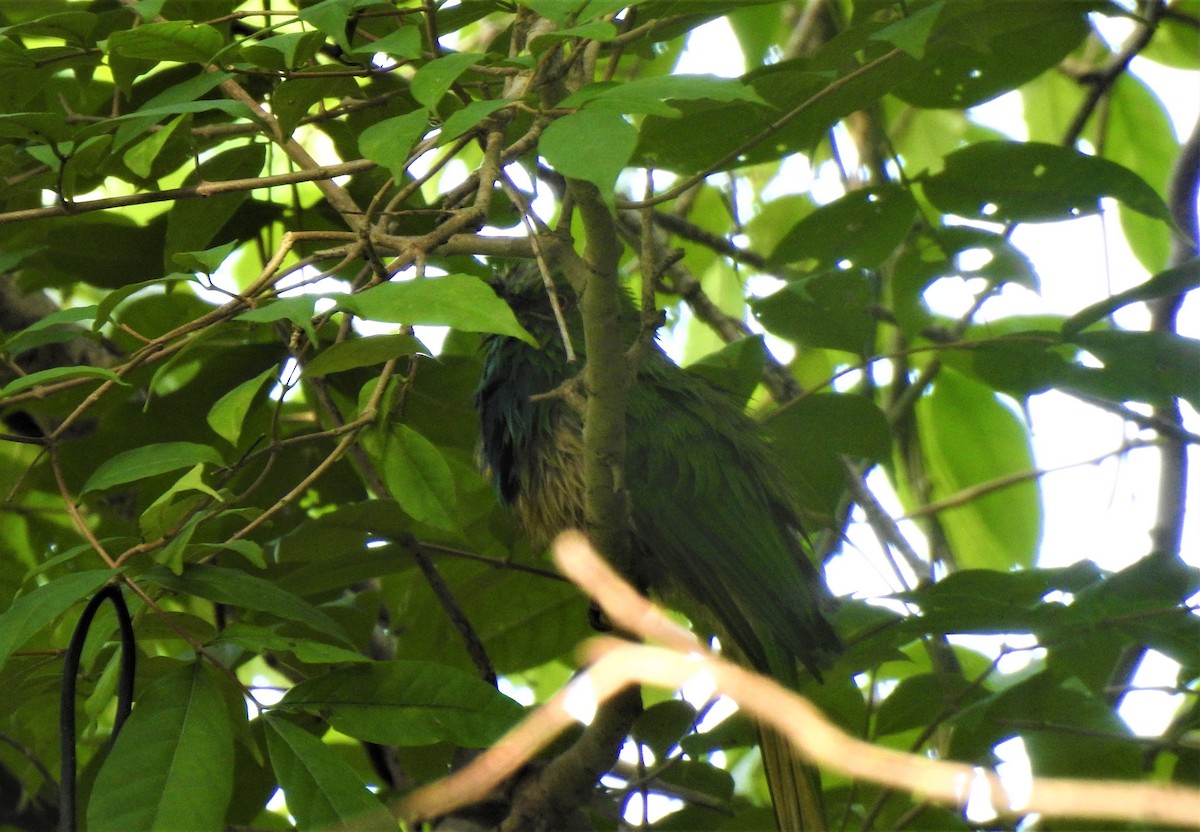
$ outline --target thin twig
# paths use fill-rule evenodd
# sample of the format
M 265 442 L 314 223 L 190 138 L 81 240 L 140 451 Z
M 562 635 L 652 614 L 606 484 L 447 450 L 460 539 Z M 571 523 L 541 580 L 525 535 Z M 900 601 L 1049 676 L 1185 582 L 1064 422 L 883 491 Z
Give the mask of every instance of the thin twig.
M 1010 793 L 995 772 L 973 766 L 881 748 L 843 733 L 803 698 L 770 680 L 710 655 L 693 643 L 686 651 L 635 645 L 610 638 L 595 639 L 584 648 L 584 659 L 592 666 L 463 769 L 392 804 L 399 815 L 410 823 L 446 814 L 459 806 L 477 802 L 564 730 L 577 723 L 574 715 L 589 703 L 594 707 L 637 682 L 675 690 L 697 680 L 734 700 L 744 710 L 783 733 L 797 749 L 816 764 L 852 778 L 871 781 L 942 804 L 962 808 L 969 802 L 984 801 L 1001 817 L 1018 817 L 1032 813 L 1092 820 L 1125 820 L 1190 827 L 1200 815 L 1200 790 L 1180 786 L 1111 781 L 1034 778 L 1023 795 Z M 580 534 L 562 534 L 555 545 L 556 562 L 612 615 L 628 602 L 653 606 L 629 589 L 614 598 L 575 573 L 579 563 L 594 571 L 599 558 Z M 624 616 L 627 622 L 642 616 Z M 621 580 L 612 574 L 606 580 Z

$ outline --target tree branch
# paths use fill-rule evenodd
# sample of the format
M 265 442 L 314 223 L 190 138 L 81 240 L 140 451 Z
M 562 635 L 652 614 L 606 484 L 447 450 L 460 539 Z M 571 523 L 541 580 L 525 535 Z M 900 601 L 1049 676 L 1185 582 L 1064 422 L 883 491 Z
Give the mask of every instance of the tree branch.
M 881 784 L 951 807 L 990 809 L 994 817 L 1015 818 L 1034 813 L 1091 820 L 1128 820 L 1150 824 L 1192 827 L 1200 813 L 1200 789 L 1132 782 L 1034 778 L 1026 791 L 1010 793 L 994 771 L 879 747 L 845 734 L 804 699 L 772 681 L 709 654 L 694 644 L 684 650 L 634 645 L 611 638 L 594 639 L 583 650 L 592 666 L 465 768 L 396 802 L 392 807 L 406 822 L 417 823 L 479 800 L 561 732 L 575 723 L 571 703 L 601 702 L 638 681 L 673 690 L 698 681 L 736 701 L 745 711 L 784 734 L 794 747 L 814 763 L 848 777 Z M 604 585 L 620 581 L 614 574 L 592 585 L 588 574 L 608 571 L 581 535 L 567 532 L 554 543 L 558 567 L 594 596 L 609 615 L 629 625 L 656 618 L 629 606 L 654 606 L 628 589 L 609 596 Z M 648 639 L 654 634 L 646 630 L 635 634 Z

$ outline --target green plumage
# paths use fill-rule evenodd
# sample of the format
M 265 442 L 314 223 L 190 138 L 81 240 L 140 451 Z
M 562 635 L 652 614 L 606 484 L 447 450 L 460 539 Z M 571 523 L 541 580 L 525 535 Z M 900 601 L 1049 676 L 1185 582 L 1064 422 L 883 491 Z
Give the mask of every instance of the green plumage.
M 756 426 L 724 393 L 674 364 L 656 346 L 640 367 L 628 399 L 626 480 L 631 506 L 634 581 L 674 598 L 679 591 L 707 611 L 756 667 L 777 676 L 798 658 L 815 676 L 841 645 L 822 612 L 829 593 L 802 549 L 799 521 L 786 482 Z M 485 343 L 485 369 L 476 398 L 481 418 L 483 459 L 503 502 L 511 506 L 530 535 L 544 542 L 563 529 L 584 526 L 582 413 L 562 397 L 530 398 L 553 390 L 580 371 L 583 362 L 569 363 L 541 281 L 521 268 L 500 281 L 499 289 L 541 348 L 505 336 L 489 336 Z M 559 292 L 576 351 L 583 352 L 581 321 L 568 289 Z M 629 304 L 630 327 L 636 329 L 636 314 Z

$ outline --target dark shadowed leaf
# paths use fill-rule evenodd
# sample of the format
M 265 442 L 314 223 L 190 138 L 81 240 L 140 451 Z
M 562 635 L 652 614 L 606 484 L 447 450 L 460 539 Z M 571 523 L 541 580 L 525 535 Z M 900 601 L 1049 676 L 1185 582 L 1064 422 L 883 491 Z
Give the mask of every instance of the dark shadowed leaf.
M 205 199 L 189 200 L 177 202 L 168 215 L 166 246 L 168 257 L 168 267 L 173 264 L 169 255 L 206 249 L 220 230 L 250 196 L 249 190 L 211 196 Z M 203 162 L 198 169 L 187 178 L 186 184 L 242 179 L 259 175 L 266 158 L 266 145 L 256 143 L 231 149 Z
M 241 608 L 269 613 L 283 620 L 299 622 L 316 632 L 326 635 L 346 645 L 354 644 L 341 625 L 326 613 L 294 594 L 250 573 L 241 570 L 204 564 L 188 564 L 179 576 L 158 568 L 148 572 L 145 578 L 170 589 Z
M 405 746 L 419 746 L 445 741 L 469 747 L 482 747 L 490 744 L 520 719 L 525 709 L 470 673 L 430 662 L 396 660 L 345 668 L 294 686 L 279 704 L 282 709 L 319 713 L 339 731 L 361 740 Z
M 405 334 L 371 336 L 348 340 L 334 344 L 318 353 L 304 367 L 304 375 L 310 377 L 325 375 L 359 367 L 379 365 L 390 359 L 418 353 L 431 355 L 428 349 L 415 337 Z
M 359 776 L 335 750 L 317 737 L 281 718 L 268 714 L 263 717 L 271 762 L 287 800 L 288 810 L 295 818 L 299 830 L 320 830 L 348 823 L 359 829 L 392 828 L 395 822 L 379 800 L 371 794 Z
M 1035 222 L 1067 219 L 1099 211 L 1101 197 L 1112 197 L 1144 215 L 1169 221 L 1169 213 L 1160 196 L 1135 173 L 1113 162 L 1056 145 L 1028 142 L 980 142 L 957 151 L 944 158 L 944 171 L 924 178 L 921 183 L 926 196 L 939 210 L 964 217 L 995 222 Z
M 788 232 L 775 248 L 768 260 L 768 268 L 797 263 L 806 270 L 853 266 L 865 269 L 875 267 L 888 258 L 909 232 L 917 211 L 916 203 L 905 189 L 896 184 L 877 188 L 856 190 L 807 215 Z
M 875 321 L 870 309 L 873 302 L 867 275 L 859 269 L 829 271 L 792 281 L 782 289 L 764 298 L 751 300 L 750 304 L 756 317 L 771 332 L 806 346 L 834 348 L 858 354 L 866 349 L 874 328 Z

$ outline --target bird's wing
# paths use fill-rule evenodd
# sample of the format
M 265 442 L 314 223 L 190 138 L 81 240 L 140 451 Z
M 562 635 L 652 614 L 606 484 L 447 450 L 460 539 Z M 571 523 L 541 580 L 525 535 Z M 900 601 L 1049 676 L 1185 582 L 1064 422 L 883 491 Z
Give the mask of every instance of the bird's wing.
M 754 430 L 753 424 L 717 392 L 673 366 L 657 368 L 649 367 L 653 376 L 634 386 L 630 399 L 627 473 L 636 541 L 656 566 L 717 617 L 750 660 L 762 670 L 778 670 L 778 662 L 769 660 L 779 647 L 817 673 L 820 655 L 837 647 L 837 638 L 821 614 L 811 578 L 812 568 L 799 552 L 794 517 L 785 509 L 767 447 Z

